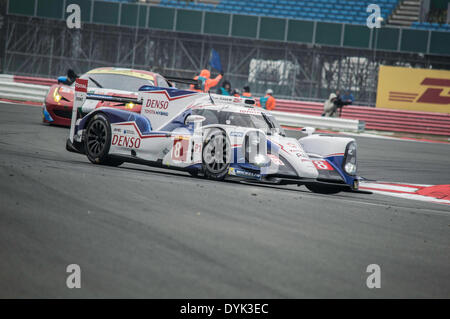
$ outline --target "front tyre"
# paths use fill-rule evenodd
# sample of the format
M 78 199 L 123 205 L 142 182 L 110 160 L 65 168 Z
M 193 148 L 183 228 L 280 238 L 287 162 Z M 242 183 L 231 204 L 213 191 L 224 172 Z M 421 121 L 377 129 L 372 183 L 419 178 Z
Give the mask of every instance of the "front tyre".
M 305 185 L 307 189 L 315 193 L 324 194 L 335 194 L 340 192 L 344 190 L 342 186 L 329 185 L 323 184 L 307 184 Z
M 92 163 L 97 164 L 113 166 L 117 166 L 121 165 L 124 161 L 113 159 L 108 155 L 111 143 L 112 134 L 111 133 L 111 128 L 110 124 L 108 120 L 103 114 L 97 113 L 92 118 L 89 122 L 86 129 L 85 147 L 85 151 L 88 158 Z
M 215 180 L 222 180 L 226 177 L 230 163 L 231 155 L 231 149 L 230 144 L 225 132 L 219 129 L 212 129 L 205 140 L 203 147 L 202 158 L 203 165 L 202 163 L 204 173 L 207 178 Z

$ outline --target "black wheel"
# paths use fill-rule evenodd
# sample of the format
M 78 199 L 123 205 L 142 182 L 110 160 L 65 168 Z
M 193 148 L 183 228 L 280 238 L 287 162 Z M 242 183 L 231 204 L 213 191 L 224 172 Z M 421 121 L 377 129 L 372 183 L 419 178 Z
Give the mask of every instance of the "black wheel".
M 119 166 L 124 162 L 119 160 L 110 158 L 108 155 L 111 143 L 111 129 L 110 124 L 108 120 L 104 115 L 100 114 L 95 114 L 88 124 L 86 129 L 85 148 L 85 152 L 88 158 L 92 163 L 113 166 Z
M 205 140 L 203 147 L 202 155 L 203 169 L 205 176 L 210 179 L 217 180 L 223 180 L 227 174 L 231 159 L 231 147 L 225 132 L 219 129 L 212 129 Z
M 315 193 L 324 194 L 335 194 L 340 192 L 344 190 L 345 189 L 341 186 L 330 185 L 322 184 L 305 184 L 306 188 Z

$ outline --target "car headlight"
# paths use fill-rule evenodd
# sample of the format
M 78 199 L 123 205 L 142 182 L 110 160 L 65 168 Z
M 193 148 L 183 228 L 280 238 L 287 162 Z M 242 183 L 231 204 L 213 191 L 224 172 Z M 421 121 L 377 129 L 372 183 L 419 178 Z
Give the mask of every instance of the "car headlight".
M 262 166 L 266 164 L 269 160 L 268 157 L 261 154 L 259 154 L 255 156 L 253 160 L 255 165 L 259 166 Z
M 266 157 L 267 151 L 267 142 L 263 133 L 256 131 L 248 132 L 244 139 L 244 143 L 245 157 L 246 162 L 259 166 L 263 166 L 270 162 L 270 158 Z
M 356 143 L 352 141 L 352 142 L 348 143 L 346 148 L 343 166 L 345 172 L 350 175 L 355 175 L 357 170 L 357 156 L 356 158 L 357 151 L 357 147 Z
M 61 102 L 59 101 L 63 98 L 62 97 L 59 93 L 59 87 L 55 88 L 55 89 L 53 93 L 53 97 L 55 102 Z
M 352 163 L 346 163 L 344 167 L 345 170 L 348 174 L 353 175 L 356 173 L 356 165 L 355 165 Z

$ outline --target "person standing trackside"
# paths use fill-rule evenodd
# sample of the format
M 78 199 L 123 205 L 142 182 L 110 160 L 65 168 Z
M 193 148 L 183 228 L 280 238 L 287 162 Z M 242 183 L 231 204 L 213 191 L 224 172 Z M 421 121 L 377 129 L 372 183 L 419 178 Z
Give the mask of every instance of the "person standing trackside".
M 231 83 L 229 81 L 225 80 L 224 81 L 221 87 L 217 90 L 217 94 L 223 95 L 230 96 L 232 95 L 231 88 Z
M 240 91 L 238 90 L 240 89 L 235 89 L 233 90 L 231 95 L 235 97 L 240 97 L 241 95 Z
M 276 102 L 274 97 L 273 96 L 273 91 L 270 89 L 268 89 L 265 96 L 260 98 L 260 106 L 264 109 L 271 111 L 272 110 L 276 107 Z
M 344 105 L 349 105 L 353 104 L 354 100 L 354 96 L 352 94 L 348 89 L 343 96 L 342 95 L 342 99 L 341 97 L 342 101 L 346 104 Z
M 194 77 L 194 80 L 198 80 L 200 83 L 196 85 L 191 84 L 190 87 L 191 90 L 199 92 L 209 92 L 210 89 L 214 87 L 219 83 L 223 76 L 223 70 L 216 78 L 212 79 L 210 77 L 210 71 L 206 69 L 203 69 L 200 73 L 199 75 Z
M 244 86 L 243 89 L 242 97 L 247 98 L 252 98 L 252 95 L 250 91 L 250 87 L 248 86 Z
M 338 115 L 336 103 L 338 97 L 337 96 L 335 93 L 331 93 L 328 99 L 325 101 L 324 106 L 324 111 L 322 114 L 322 116 L 329 117 L 337 117 Z

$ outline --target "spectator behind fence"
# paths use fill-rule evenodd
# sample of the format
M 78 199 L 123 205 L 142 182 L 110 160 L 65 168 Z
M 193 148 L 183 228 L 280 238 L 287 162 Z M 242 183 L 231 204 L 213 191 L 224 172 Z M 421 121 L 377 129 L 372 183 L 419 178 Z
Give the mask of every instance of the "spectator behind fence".
M 338 97 L 335 93 L 331 93 L 328 99 L 328 100 L 325 101 L 324 106 L 324 111 L 322 115 L 322 116 L 329 117 L 337 117 L 338 115 L 336 102 L 338 98 Z
M 343 95 L 341 99 L 345 105 L 351 105 L 354 101 L 354 97 L 351 92 L 347 90 L 344 95 Z
M 221 87 L 217 90 L 217 94 L 223 95 L 230 96 L 232 95 L 231 88 L 231 84 L 228 80 L 224 80 Z
M 271 111 L 272 110 L 276 107 L 276 101 L 274 97 L 273 98 L 273 93 L 272 89 L 268 89 L 265 96 L 260 98 L 260 106 L 264 109 Z
M 194 91 L 201 92 L 209 92 L 210 89 L 214 87 L 219 83 L 223 76 L 223 72 L 220 73 L 216 78 L 212 79 L 210 77 L 210 71 L 206 69 L 203 69 L 198 76 L 195 76 L 194 79 L 199 81 L 199 84 L 194 85 L 190 85 L 190 89 Z
M 243 89 L 242 97 L 247 98 L 251 98 L 252 96 L 251 92 L 250 91 L 250 87 L 248 86 L 244 86 Z

